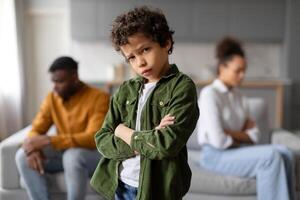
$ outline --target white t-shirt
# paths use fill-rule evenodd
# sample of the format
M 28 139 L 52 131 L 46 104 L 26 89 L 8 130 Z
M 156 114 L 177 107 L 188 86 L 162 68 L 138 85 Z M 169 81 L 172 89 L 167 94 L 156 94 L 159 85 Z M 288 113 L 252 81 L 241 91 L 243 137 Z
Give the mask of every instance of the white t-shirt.
M 123 182 L 129 185 L 134 187 L 138 187 L 139 182 L 140 164 L 140 154 L 136 156 L 128 159 L 122 162 L 119 169 L 120 179 Z M 152 82 L 154 83 L 149 83 L 145 84 L 140 97 L 139 99 L 137 112 L 136 121 L 136 125 L 135 129 L 136 131 L 140 131 L 141 127 L 140 128 L 141 122 L 141 116 L 144 105 L 145 105 L 148 98 L 155 87 L 156 86 L 156 82 Z
M 201 92 L 198 102 L 199 107 L 200 111 L 200 115 L 197 126 L 197 132 L 198 142 L 201 144 L 209 144 L 215 147 L 221 149 L 225 149 L 232 145 L 233 141 L 232 137 L 225 134 L 224 130 L 241 131 L 246 121 L 249 117 L 249 110 L 248 106 L 247 99 L 242 96 L 236 89 L 229 90 L 223 82 L 218 79 L 216 79 L 213 83 L 205 87 Z M 254 143 L 258 142 L 259 136 L 259 131 L 256 125 L 255 127 L 252 128 L 245 131 Z

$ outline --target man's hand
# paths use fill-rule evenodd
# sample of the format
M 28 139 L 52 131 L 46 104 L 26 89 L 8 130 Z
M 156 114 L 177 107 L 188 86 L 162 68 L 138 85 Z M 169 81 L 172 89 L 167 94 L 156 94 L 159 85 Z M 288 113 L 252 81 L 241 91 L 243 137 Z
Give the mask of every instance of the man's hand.
M 37 135 L 39 136 L 35 136 L 25 139 L 25 140 L 22 146 L 26 154 L 27 155 L 28 155 L 35 151 L 40 150 L 45 146 L 49 144 L 50 144 L 50 137 L 46 135 Z
M 33 169 L 34 170 L 36 170 L 39 174 L 43 175 L 44 174 L 43 161 L 45 158 L 42 153 L 41 151 L 35 151 L 33 152 L 29 155 L 26 157 L 29 167 Z
M 164 128 L 168 126 L 169 125 L 170 125 L 174 124 L 175 120 L 175 117 L 170 114 L 167 114 L 161 121 L 159 125 L 156 127 L 154 128 L 157 130 L 163 129 Z

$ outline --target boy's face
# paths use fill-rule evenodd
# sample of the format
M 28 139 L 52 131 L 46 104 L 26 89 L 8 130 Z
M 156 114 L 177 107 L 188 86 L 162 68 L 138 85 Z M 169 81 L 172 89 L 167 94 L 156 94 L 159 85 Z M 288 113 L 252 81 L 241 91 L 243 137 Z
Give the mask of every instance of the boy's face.
M 141 33 L 138 33 L 128 38 L 128 44 L 121 46 L 120 48 L 127 61 L 129 62 L 135 72 L 146 79 L 148 83 L 149 82 L 157 82 L 165 74 L 169 67 L 168 56 L 168 51 L 170 47 L 170 43 L 169 41 L 165 47 L 161 47 L 159 43 L 152 40 Z

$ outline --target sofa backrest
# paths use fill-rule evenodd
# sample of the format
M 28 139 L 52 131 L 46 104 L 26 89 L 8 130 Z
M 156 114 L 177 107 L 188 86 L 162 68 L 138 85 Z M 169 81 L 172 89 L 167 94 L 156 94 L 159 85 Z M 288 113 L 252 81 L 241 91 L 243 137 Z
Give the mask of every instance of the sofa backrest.
M 261 134 L 259 138 L 259 144 L 263 144 L 270 143 L 271 137 L 271 131 L 269 118 L 268 111 L 268 107 L 266 101 L 261 98 L 255 98 L 251 97 L 253 98 L 248 98 L 249 108 L 249 114 L 252 119 L 255 120 L 256 123 L 259 129 Z
M 268 116 L 267 105 L 265 101 L 261 98 L 251 97 L 252 98 L 247 98 L 247 101 L 249 105 L 249 114 L 252 119 L 256 122 L 261 134 L 259 137 L 259 144 L 261 144 L 270 143 L 271 133 L 269 125 L 270 124 Z M 197 135 L 197 128 L 196 128 L 191 136 L 188 141 L 187 146 L 190 149 L 199 150 L 202 148 L 201 147 L 198 142 Z

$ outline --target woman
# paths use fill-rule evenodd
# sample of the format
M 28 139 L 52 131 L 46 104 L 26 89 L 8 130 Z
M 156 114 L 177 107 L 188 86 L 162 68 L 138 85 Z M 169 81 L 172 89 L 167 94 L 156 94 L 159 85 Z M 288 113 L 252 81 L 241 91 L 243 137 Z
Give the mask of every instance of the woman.
M 258 142 L 260 133 L 255 121 L 249 117 L 246 99 L 235 89 L 242 83 L 246 70 L 246 60 L 244 51 L 241 45 L 236 39 L 226 37 L 217 45 L 216 54 L 218 61 L 218 70 L 217 79 L 211 84 L 205 87 L 201 92 L 198 102 L 200 110 L 200 115 L 198 123 L 198 140 L 203 148 L 203 153 L 200 162 L 203 167 L 209 170 L 226 175 L 242 177 L 255 177 L 257 180 L 257 200 L 294 200 L 293 167 L 293 155 L 286 147 L 279 145 L 252 145 Z

